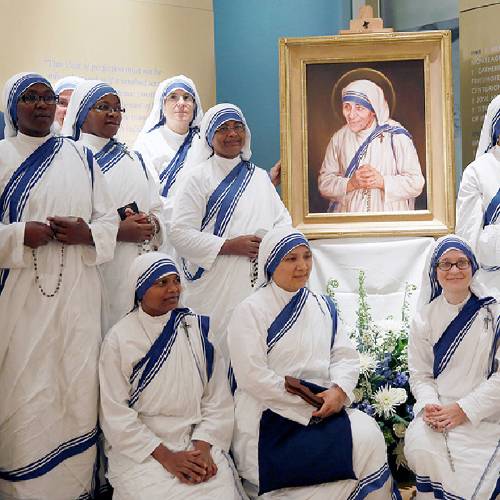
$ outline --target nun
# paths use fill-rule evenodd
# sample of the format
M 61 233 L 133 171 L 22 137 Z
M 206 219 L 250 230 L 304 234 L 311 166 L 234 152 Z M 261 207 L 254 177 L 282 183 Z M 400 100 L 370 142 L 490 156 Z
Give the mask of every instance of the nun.
M 370 80 L 355 80 L 342 89 L 342 113 L 346 122 L 342 128 L 334 133 L 326 149 L 324 160 L 319 172 L 318 183 L 319 192 L 329 203 L 328 212 L 380 212 L 413 210 L 415 206 L 415 199 L 422 191 L 425 181 L 411 134 L 399 123 L 390 118 L 388 104 L 382 88 Z
M 76 86 L 84 81 L 84 79 L 76 76 L 66 76 L 57 81 L 54 86 L 54 91 L 57 97 L 57 101 L 54 125 L 57 131 L 60 132 L 62 128 L 70 98 Z
M 154 97 L 153 107 L 133 147 L 140 152 L 148 164 L 152 167 L 159 177 L 161 185 L 161 194 L 166 198 L 171 194 L 174 185 L 190 157 L 190 149 L 199 131 L 200 124 L 203 114 L 200 98 L 195 85 L 192 80 L 183 75 L 177 75 L 164 81 L 159 84 Z
M 103 335 L 129 311 L 127 294 L 125 284 L 128 270 L 132 262 L 139 254 L 156 249 L 162 244 L 165 236 L 165 229 L 161 217 L 163 206 L 155 180 L 148 170 L 140 154 L 130 150 L 115 138 L 119 130 L 124 110 L 118 91 L 104 82 L 96 80 L 86 80 L 77 86 L 71 98 L 63 129 L 63 133 L 91 151 L 103 174 L 113 198 L 116 212 L 121 218 L 117 236 L 117 242 L 113 260 L 101 266 L 103 282 Z
M 500 492 L 500 375 L 498 371 L 500 356 L 499 344 L 500 338 L 499 305 L 474 279 L 479 266 L 471 248 L 463 239 L 450 234 L 437 240 L 427 260 L 417 315 L 414 319 L 409 338 L 409 353 L 410 386 L 416 400 L 414 408 L 415 419 L 410 423 L 405 435 L 405 454 L 409 465 L 416 474 L 417 498 L 481 499 L 496 499 Z
M 6 114 L 6 138 L 0 144 L 0 316 L 2 323 L 0 342 L 0 391 L 2 398 L 0 409 L 0 497 L 12 499 L 41 498 L 59 500 L 89 496 L 91 492 L 98 428 L 98 360 L 101 337 L 101 288 L 97 266 L 113 258 L 118 220 L 105 180 L 91 154 L 69 139 L 54 136 L 51 131 L 56 105 L 56 96 L 49 82 L 37 73 L 24 73 L 13 76 L 5 85 L 3 95 Z
M 358 410 L 347 408 L 353 400 L 353 392 L 359 377 L 359 356 L 346 334 L 338 325 L 336 308 L 331 298 L 314 293 L 306 286 L 312 267 L 312 253 L 308 242 L 302 234 L 291 227 L 270 230 L 261 242 L 259 253 L 259 289 L 236 307 L 228 327 L 228 344 L 235 381 L 235 427 L 232 449 L 238 470 L 251 497 L 294 500 L 360 499 L 385 500 L 392 498 L 393 482 L 388 465 L 384 438 L 375 420 Z
M 170 257 L 157 251 L 136 257 L 130 269 L 127 289 L 131 312 L 111 329 L 104 340 L 101 352 L 99 373 L 101 393 L 100 420 L 107 444 L 108 478 L 114 489 L 114 499 L 121 500 L 205 499 L 212 498 L 235 500 L 241 498 L 228 453 L 234 424 L 234 410 L 223 361 L 208 340 L 208 333 L 212 327 L 208 317 L 198 315 L 180 303 L 181 289 L 179 272 Z
M 456 233 L 468 241 L 476 255 L 480 266 L 477 279 L 481 281 L 493 293 L 498 297 L 500 293 L 500 148 L 499 144 L 500 136 L 500 95 L 494 98 L 488 106 L 481 133 L 475 159 L 463 172 L 457 199 L 457 216 Z
M 185 303 L 202 314 L 209 314 L 214 324 L 214 330 L 220 337 L 211 339 L 226 356 L 225 330 L 234 307 L 253 291 L 257 276 L 257 254 L 261 237 L 269 230 L 275 227 L 292 225 L 290 216 L 270 180 L 267 172 L 251 163 L 251 135 L 244 116 L 239 107 L 225 103 L 214 106 L 206 113 L 201 124 L 201 139 L 193 149 L 193 157 L 196 165 L 177 193 L 170 228 L 170 240 L 181 258 L 185 284 Z

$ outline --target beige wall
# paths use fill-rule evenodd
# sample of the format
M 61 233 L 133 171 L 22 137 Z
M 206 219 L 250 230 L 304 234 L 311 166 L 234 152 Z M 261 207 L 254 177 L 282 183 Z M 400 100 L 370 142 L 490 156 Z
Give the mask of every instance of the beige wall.
M 500 32 L 498 28 L 498 19 L 500 19 L 500 2 L 491 1 L 484 5 L 484 0 L 460 0 L 460 52 L 461 86 L 462 149 L 464 167 L 474 159 L 479 137 L 487 106 L 493 97 L 500 94 Z
M 0 59 L 0 86 L 13 74 L 23 71 L 36 71 L 46 76 L 53 82 L 63 76 L 72 74 L 88 78 L 102 79 L 115 86 L 122 95 L 122 100 L 126 110 L 120 137 L 130 143 L 134 139 L 150 109 L 154 92 L 159 81 L 181 72 L 195 81 L 205 109 L 215 104 L 215 74 L 212 0 L 0 0 L 0 15 L 3 27 L 0 33 L 2 52 Z

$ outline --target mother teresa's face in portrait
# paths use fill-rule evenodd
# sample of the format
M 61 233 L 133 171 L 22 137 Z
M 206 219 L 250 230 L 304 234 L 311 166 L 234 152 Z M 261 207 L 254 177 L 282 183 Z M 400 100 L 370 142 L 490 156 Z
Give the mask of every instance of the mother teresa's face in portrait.
M 347 101 L 342 103 L 342 111 L 348 126 L 352 132 L 357 133 L 370 127 L 375 119 L 375 113 L 362 105 L 354 102 Z

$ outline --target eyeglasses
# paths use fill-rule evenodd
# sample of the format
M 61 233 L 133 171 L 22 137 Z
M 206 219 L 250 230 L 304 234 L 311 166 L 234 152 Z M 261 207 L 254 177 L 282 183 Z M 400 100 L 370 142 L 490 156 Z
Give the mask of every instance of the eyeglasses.
M 216 131 L 216 133 L 225 134 L 230 133 L 228 132 L 233 131 L 237 133 L 242 133 L 245 129 L 245 127 L 243 123 L 236 123 L 233 127 L 224 124 L 219 127 Z
M 170 103 L 174 104 L 180 101 L 183 101 L 188 104 L 194 104 L 194 98 L 190 94 L 186 94 L 182 95 L 181 94 L 171 93 L 166 97 L 166 101 Z
M 34 105 L 35 104 L 43 101 L 45 104 L 50 105 L 54 104 L 58 102 L 58 97 L 54 94 L 43 95 L 33 94 L 24 94 L 20 96 L 19 100 L 26 104 Z
M 452 267 L 455 266 L 460 270 L 464 270 L 469 268 L 470 266 L 470 261 L 467 259 L 459 259 L 459 260 L 455 262 L 445 261 L 439 261 L 436 267 L 441 270 L 443 271 L 447 271 L 451 270 Z
M 97 104 L 91 108 L 99 113 L 125 113 L 125 108 L 117 107 L 116 108 L 104 103 L 100 104 Z

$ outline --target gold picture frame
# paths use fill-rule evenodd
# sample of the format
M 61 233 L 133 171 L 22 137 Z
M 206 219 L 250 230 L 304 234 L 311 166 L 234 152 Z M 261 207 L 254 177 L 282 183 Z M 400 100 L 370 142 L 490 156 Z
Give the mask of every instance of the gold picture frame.
M 280 38 L 280 105 L 282 184 L 282 194 L 295 226 L 310 238 L 333 238 L 355 236 L 438 236 L 453 232 L 455 215 L 455 185 L 453 159 L 453 101 L 451 67 L 451 35 L 449 31 L 381 33 L 343 35 L 327 37 Z M 331 212 L 331 199 L 323 198 L 317 187 L 318 174 L 327 147 L 334 134 L 343 127 L 347 127 L 342 108 L 341 85 L 355 79 L 370 79 L 382 88 L 391 116 L 408 132 L 417 153 L 425 183 L 420 194 L 411 199 L 411 209 L 364 212 L 357 211 Z M 330 102 L 340 107 L 333 113 Z M 366 189 L 364 195 L 374 191 Z

